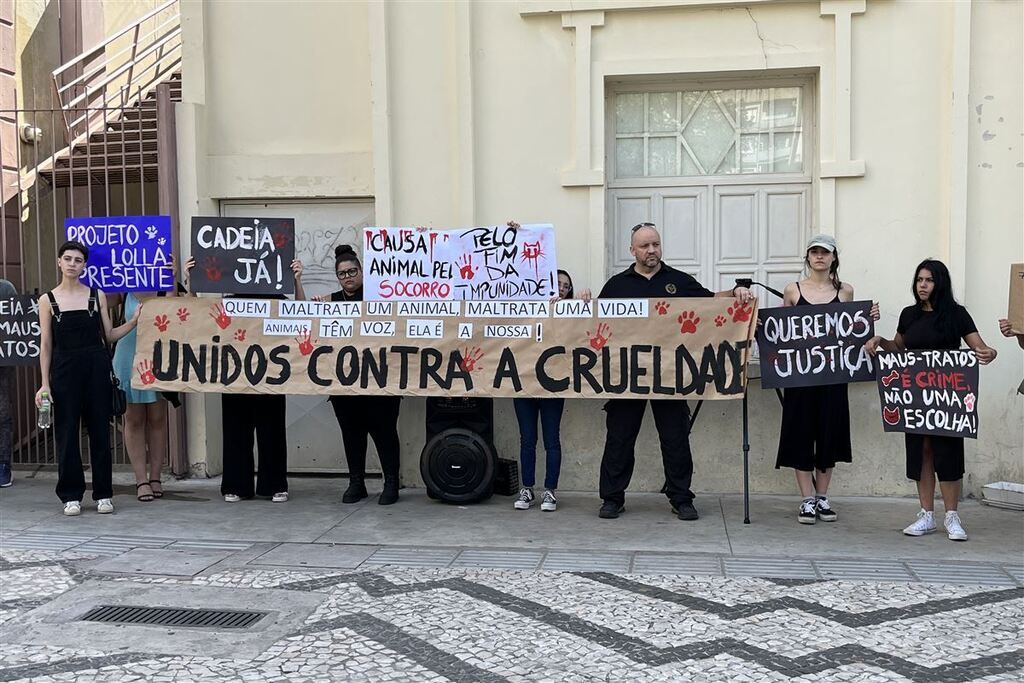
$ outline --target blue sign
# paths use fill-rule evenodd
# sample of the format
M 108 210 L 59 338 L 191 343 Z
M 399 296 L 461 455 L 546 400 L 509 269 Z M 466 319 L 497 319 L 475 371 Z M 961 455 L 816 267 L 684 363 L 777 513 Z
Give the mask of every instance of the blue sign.
M 67 239 L 82 242 L 89 250 L 89 256 L 82 278 L 83 284 L 108 292 L 174 291 L 175 275 L 172 265 L 170 216 L 113 216 L 105 217 L 65 218 L 65 231 Z

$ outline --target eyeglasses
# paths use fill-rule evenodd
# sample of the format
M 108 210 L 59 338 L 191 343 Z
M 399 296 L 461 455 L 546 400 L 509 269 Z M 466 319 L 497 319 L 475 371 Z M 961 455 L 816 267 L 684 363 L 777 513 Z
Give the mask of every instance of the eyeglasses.
M 634 233 L 643 228 L 656 228 L 656 224 L 649 222 L 644 222 L 636 224 L 632 229 L 631 232 Z
M 360 270 L 359 268 L 352 268 L 352 269 L 337 271 L 336 275 L 338 279 L 346 279 L 355 277 L 359 274 Z

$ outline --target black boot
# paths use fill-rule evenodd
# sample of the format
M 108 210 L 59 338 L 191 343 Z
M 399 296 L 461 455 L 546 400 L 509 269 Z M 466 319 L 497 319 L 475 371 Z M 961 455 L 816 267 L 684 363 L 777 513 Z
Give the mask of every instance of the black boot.
M 399 483 L 397 477 L 384 478 L 383 490 L 379 497 L 378 502 L 381 505 L 390 505 L 396 503 L 399 497 Z
M 342 498 L 342 502 L 348 504 L 355 503 L 369 496 L 365 487 L 363 476 L 354 475 L 350 475 L 349 480 L 350 482 L 348 487 L 345 491 Z

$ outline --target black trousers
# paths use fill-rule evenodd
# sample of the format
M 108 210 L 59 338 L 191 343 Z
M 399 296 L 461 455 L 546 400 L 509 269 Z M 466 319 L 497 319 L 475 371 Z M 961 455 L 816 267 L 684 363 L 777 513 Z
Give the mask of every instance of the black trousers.
M 62 502 L 82 501 L 86 488 L 80 445 L 80 423 L 84 422 L 88 434 L 93 500 L 112 498 L 112 458 L 110 436 L 110 422 L 112 410 L 112 386 L 110 378 L 110 360 L 105 349 L 96 349 L 55 355 L 51 363 L 50 382 L 53 402 L 54 434 L 57 452 L 58 478 L 56 493 Z
M 648 401 L 641 399 L 611 399 L 605 405 L 607 434 L 600 472 L 600 495 L 603 500 L 622 504 L 634 469 L 636 440 L 640 430 Z M 665 493 L 674 506 L 693 500 L 694 495 L 690 489 L 693 470 L 693 464 L 689 441 L 689 408 L 683 400 L 649 400 L 659 437 L 666 482 Z
M 286 396 L 280 395 L 223 394 L 222 400 L 223 444 L 223 470 L 221 494 L 233 494 L 245 498 L 255 495 L 266 496 L 288 491 L 287 473 L 286 408 Z M 258 442 L 258 472 L 254 486 L 254 465 L 253 448 Z
M 341 429 L 347 464 L 350 478 L 365 476 L 366 453 L 368 442 L 368 436 L 372 438 L 377 450 L 383 474 L 386 479 L 398 479 L 400 466 L 400 443 L 397 428 L 401 397 L 385 396 L 331 396 L 330 400 Z

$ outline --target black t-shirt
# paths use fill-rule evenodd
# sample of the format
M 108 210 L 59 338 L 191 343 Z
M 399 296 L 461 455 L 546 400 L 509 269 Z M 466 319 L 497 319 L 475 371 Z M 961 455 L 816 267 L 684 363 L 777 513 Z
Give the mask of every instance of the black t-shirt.
M 343 289 L 333 292 L 330 296 L 331 301 L 363 301 L 363 288 L 361 287 L 351 294 L 347 294 Z
M 952 319 L 946 327 L 945 333 L 937 326 L 937 316 L 935 312 L 920 310 L 916 305 L 908 306 L 901 312 L 897 332 L 903 336 L 904 344 L 907 349 L 924 349 L 951 350 L 960 348 L 963 337 L 977 331 L 976 325 L 966 308 L 957 304 L 951 313 Z
M 660 268 L 650 279 L 636 272 L 634 264 L 622 272 L 615 275 L 606 282 L 600 293 L 598 298 L 652 298 L 675 297 L 713 297 L 714 293 L 704 287 L 689 274 L 662 263 Z

